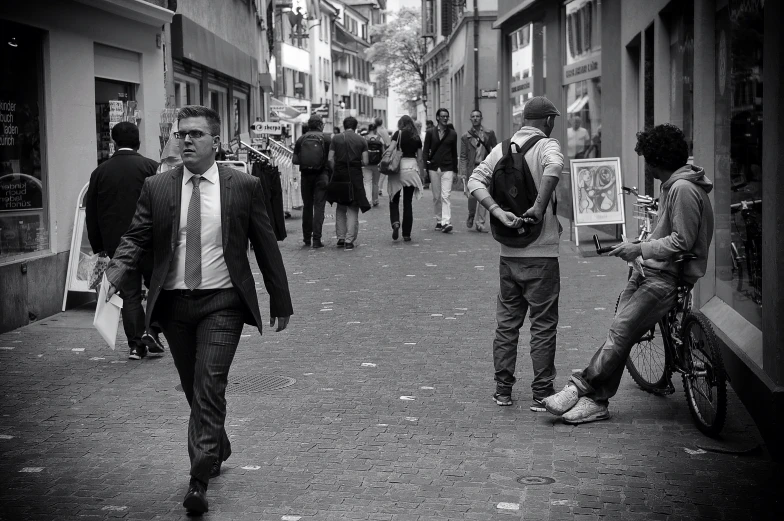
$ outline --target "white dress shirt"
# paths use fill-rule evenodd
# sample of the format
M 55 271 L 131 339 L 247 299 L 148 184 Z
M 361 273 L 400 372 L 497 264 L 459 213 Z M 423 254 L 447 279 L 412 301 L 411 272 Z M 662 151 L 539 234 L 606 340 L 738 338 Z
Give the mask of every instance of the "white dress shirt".
M 203 175 L 200 184 L 201 242 L 202 254 L 201 258 L 202 278 L 201 284 L 196 289 L 224 289 L 233 287 L 224 258 L 222 238 L 220 183 L 217 162 L 213 164 Z M 164 289 L 188 289 L 185 282 L 186 237 L 188 208 L 193 190 L 193 173 L 183 166 L 182 190 L 178 234 L 171 266 L 164 285 Z

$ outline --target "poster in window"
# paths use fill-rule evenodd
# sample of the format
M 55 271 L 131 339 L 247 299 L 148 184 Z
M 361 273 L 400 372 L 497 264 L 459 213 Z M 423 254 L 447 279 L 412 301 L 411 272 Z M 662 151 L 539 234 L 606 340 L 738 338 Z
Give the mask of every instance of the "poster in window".
M 591 226 L 609 224 L 624 224 L 625 220 L 622 192 L 622 177 L 620 165 L 620 158 L 575 159 L 571 161 L 571 171 L 573 214 L 576 226 Z

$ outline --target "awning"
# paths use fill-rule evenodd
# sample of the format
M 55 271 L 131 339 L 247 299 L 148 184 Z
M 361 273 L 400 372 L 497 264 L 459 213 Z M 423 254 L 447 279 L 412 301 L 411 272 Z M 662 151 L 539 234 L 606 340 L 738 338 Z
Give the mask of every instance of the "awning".
M 573 102 L 567 109 L 567 113 L 573 113 L 580 112 L 583 108 L 589 101 L 588 95 L 584 95 Z
M 285 120 L 289 121 L 293 120 L 302 115 L 300 111 L 288 105 L 275 97 L 271 97 L 270 106 L 270 110 L 276 112 L 278 116 Z
M 172 40 L 172 57 L 178 59 L 187 59 L 207 67 L 248 84 L 254 83 L 253 71 L 258 71 L 258 60 L 185 16 L 178 14 L 173 19 L 171 26 Z
M 523 0 L 516 6 L 512 8 L 503 15 L 498 17 L 491 27 L 494 29 L 499 29 L 507 22 L 512 18 L 521 13 L 526 9 L 532 5 L 536 0 Z

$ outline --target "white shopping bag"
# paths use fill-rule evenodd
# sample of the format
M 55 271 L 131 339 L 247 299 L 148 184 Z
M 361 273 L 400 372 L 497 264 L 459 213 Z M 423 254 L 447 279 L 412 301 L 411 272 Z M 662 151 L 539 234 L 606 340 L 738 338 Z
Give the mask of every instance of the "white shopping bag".
M 123 306 L 123 301 L 117 294 L 113 295 L 110 300 L 106 303 L 106 296 L 109 283 L 104 273 L 101 283 L 93 324 L 112 350 L 115 349 L 120 313 Z

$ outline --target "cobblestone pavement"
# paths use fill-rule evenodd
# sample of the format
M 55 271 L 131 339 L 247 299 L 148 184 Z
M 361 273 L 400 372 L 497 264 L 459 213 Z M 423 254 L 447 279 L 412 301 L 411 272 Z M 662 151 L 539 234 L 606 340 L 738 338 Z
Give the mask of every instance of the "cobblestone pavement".
M 414 241 L 392 242 L 385 205 L 362 215 L 358 249 L 339 252 L 330 237 L 324 250 L 302 249 L 298 218 L 288 221 L 289 237 L 282 245 L 296 311 L 287 332 L 259 334 L 247 327 L 231 372 L 227 427 L 235 451 L 209 489 L 210 510 L 206 520 L 345 520 L 648 519 L 781 519 L 781 470 L 761 450 L 742 455 L 700 450 L 708 440 L 693 427 L 682 391 L 662 399 L 641 392 L 626 375 L 612 407 L 613 420 L 571 428 L 548 414 L 529 412 L 531 368 L 527 353 L 528 333 L 522 335 L 514 407 L 498 408 L 490 398 L 494 389 L 491 349 L 497 281 L 498 248 L 490 236 L 465 230 L 465 198 L 455 192 L 455 232 L 450 235 L 433 232 L 429 191 L 415 206 Z M 181 503 L 188 481 L 186 430 L 188 410 L 170 357 L 127 362 L 125 347 L 111 352 L 92 328 L 89 311 L 70 311 L 0 337 L 0 520 L 141 519 L 185 519 Z M 616 259 L 580 258 L 567 241 L 563 243 L 557 386 L 561 388 L 571 370 L 582 366 L 603 338 L 625 277 L 625 266 Z M 759 435 L 733 393 L 723 447 L 753 446 Z M 277 391 L 247 393 L 248 378 L 261 375 L 289 377 L 297 382 Z M 325 236 L 331 237 L 335 220 L 328 216 Z M 268 305 L 260 283 L 263 316 Z

